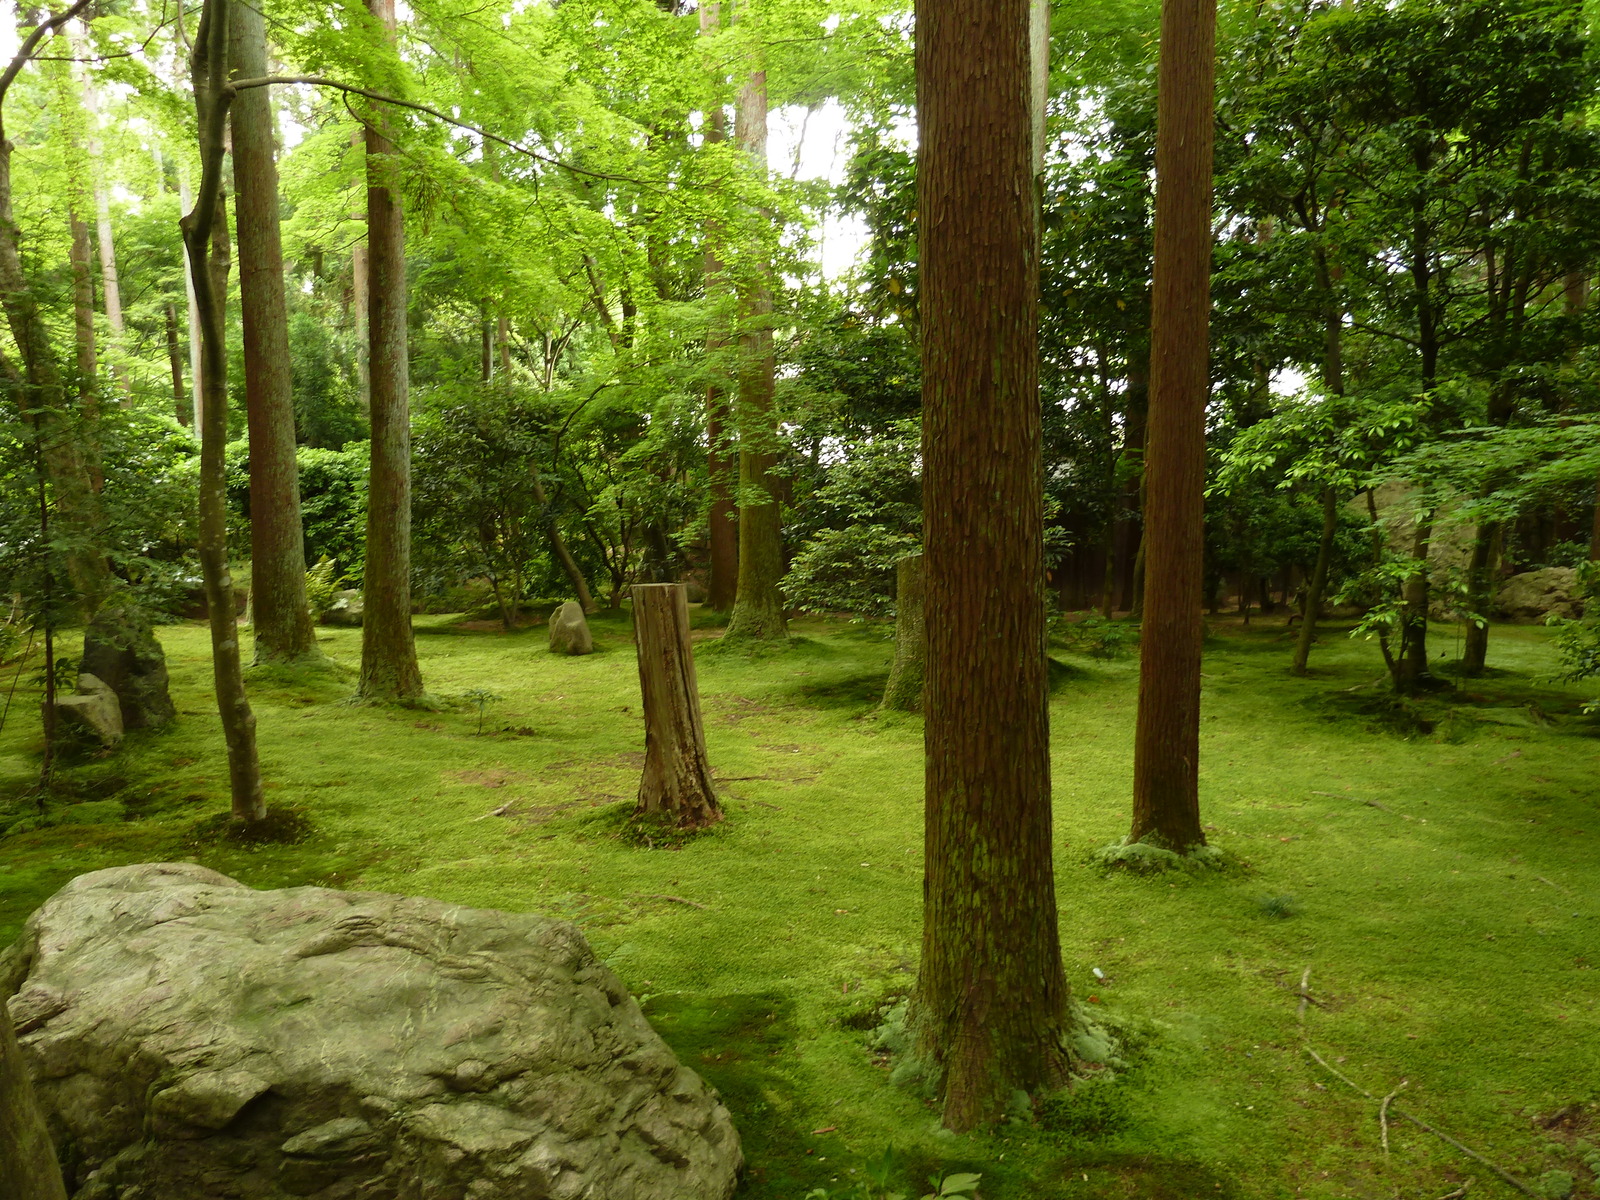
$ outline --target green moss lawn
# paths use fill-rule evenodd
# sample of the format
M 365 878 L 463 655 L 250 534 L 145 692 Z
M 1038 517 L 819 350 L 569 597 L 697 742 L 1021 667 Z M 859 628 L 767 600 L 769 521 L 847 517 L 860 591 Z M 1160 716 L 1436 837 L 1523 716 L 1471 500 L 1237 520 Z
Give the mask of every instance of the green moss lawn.
M 1187 877 L 1107 875 L 1086 858 L 1127 828 L 1137 662 L 1082 659 L 1065 652 L 1053 704 L 1057 872 L 1064 953 L 1077 999 L 1124 1034 L 1128 1068 L 1048 1110 L 1046 1125 L 1015 1123 L 979 1137 L 941 1135 L 931 1109 L 888 1083 L 889 1066 L 868 1045 L 879 1010 L 912 983 L 921 914 L 921 721 L 872 715 L 891 655 L 884 627 L 806 621 L 794 648 L 759 659 L 700 651 L 699 670 L 711 759 L 723 783 L 727 823 L 686 844 L 642 845 L 624 827 L 643 754 L 637 680 L 624 617 L 602 616 L 593 657 L 552 658 L 540 627 L 511 635 L 419 617 L 418 647 L 437 713 L 349 706 L 359 631 L 324 631 L 338 673 L 252 679 L 270 801 L 303 810 L 312 829 L 299 844 L 239 847 L 217 837 L 227 786 L 202 626 L 163 628 L 181 720 L 172 731 L 138 737 L 118 756 L 70 767 L 42 816 L 22 793 L 36 770 L 38 694 L 23 671 L 0 746 L 0 944 L 12 938 L 27 913 L 73 874 L 132 861 L 191 859 L 265 888 L 308 883 L 409 893 L 572 919 L 640 997 L 661 1034 L 724 1093 L 746 1142 L 748 1200 L 800 1200 L 817 1188 L 853 1196 L 874 1162 L 910 1188 L 937 1171 L 979 1170 L 988 1200 L 1082 1197 L 1441 1197 L 1474 1178 L 1473 1197 L 1514 1194 L 1463 1154 L 1408 1124 L 1394 1124 L 1385 1156 L 1377 1108 L 1307 1057 L 1304 1041 L 1364 1088 L 1433 1123 L 1535 1186 L 1555 1187 L 1570 1172 L 1580 1196 L 1595 1194 L 1584 1138 L 1600 1143 L 1600 726 L 1579 711 L 1586 689 L 1550 682 L 1555 665 L 1543 628 L 1496 628 L 1490 678 L 1404 711 L 1385 704 L 1376 648 L 1333 632 L 1318 647 L 1312 679 L 1290 679 L 1281 624 L 1216 624 L 1206 667 L 1202 798 L 1211 838 L 1236 860 L 1230 870 Z M 462 696 L 476 688 L 493 694 L 482 715 Z M 1312 999 L 1302 1019 L 1299 986 L 1308 967 Z M 1435 651 L 1451 652 L 1453 630 L 1438 627 Z

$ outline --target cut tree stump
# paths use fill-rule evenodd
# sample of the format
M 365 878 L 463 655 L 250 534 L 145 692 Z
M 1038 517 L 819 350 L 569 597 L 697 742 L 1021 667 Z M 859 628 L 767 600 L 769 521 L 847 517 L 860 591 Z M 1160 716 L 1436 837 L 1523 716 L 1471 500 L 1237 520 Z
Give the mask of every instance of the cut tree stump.
M 721 820 L 724 816 L 715 792 L 708 763 L 691 646 L 686 590 L 682 584 L 645 584 L 632 587 L 633 613 L 646 733 L 646 759 L 639 790 L 636 816 L 663 814 L 681 828 L 701 828 Z

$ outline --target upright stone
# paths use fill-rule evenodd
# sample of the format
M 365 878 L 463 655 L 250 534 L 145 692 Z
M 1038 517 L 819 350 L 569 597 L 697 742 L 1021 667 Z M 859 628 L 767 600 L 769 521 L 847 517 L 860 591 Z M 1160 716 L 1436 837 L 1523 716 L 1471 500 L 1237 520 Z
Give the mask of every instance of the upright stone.
M 592 636 L 586 622 L 582 606 L 575 601 L 568 601 L 556 608 L 549 619 L 549 649 L 553 653 L 571 656 L 592 654 L 594 648 Z
M 706 751 L 689 630 L 689 617 L 684 585 L 678 584 L 635 585 L 632 590 L 634 621 L 646 733 L 646 760 L 638 794 L 637 815 L 664 814 L 681 828 L 700 828 L 721 820 L 723 816 L 712 782 Z
M 168 691 L 168 676 L 164 653 L 148 619 L 133 604 L 108 602 L 100 608 L 86 630 L 79 673 L 93 676 L 114 692 L 120 704 L 122 726 L 126 729 L 159 728 L 170 722 L 177 713 Z
M 119 699 L 110 687 L 91 673 L 80 671 L 75 694 L 57 697 L 55 702 L 56 712 L 64 726 L 86 733 L 106 748 L 116 747 L 123 738 L 124 726 Z

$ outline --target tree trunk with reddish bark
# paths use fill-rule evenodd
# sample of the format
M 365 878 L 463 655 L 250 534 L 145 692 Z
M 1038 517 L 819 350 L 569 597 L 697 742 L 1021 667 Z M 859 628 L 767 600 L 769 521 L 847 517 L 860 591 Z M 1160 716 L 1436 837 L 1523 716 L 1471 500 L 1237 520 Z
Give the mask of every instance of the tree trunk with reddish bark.
M 363 601 L 362 652 L 359 695 L 371 701 L 408 702 L 422 699 L 423 689 L 411 622 L 410 580 L 411 487 L 408 381 L 407 291 L 404 219 L 398 195 L 390 186 L 394 148 L 375 113 L 366 127 L 369 357 L 371 444 Z M 393 36 L 395 25 L 395 0 L 368 0 L 368 9 Z
M 646 733 L 646 758 L 638 795 L 636 816 L 663 816 L 680 828 L 702 828 L 724 818 L 715 790 L 707 757 L 692 651 L 686 590 L 682 584 L 636 584 L 632 589 L 634 626 Z
M 279 218 L 278 180 L 274 158 L 274 132 L 269 89 L 262 87 L 239 92 L 230 107 L 248 431 L 252 573 L 251 599 L 256 663 L 288 663 L 321 658 L 308 602 L 296 450 L 296 431 Z M 231 6 L 231 71 L 234 79 L 260 78 L 269 74 L 264 16 L 253 6 L 237 2 Z
M 1041 412 L 1038 397 L 1038 237 L 1032 137 L 1029 0 L 922 0 L 916 10 L 922 284 L 921 305 L 927 659 L 924 689 L 926 785 L 925 910 L 921 965 L 911 1013 L 918 1054 L 942 1103 L 943 1124 L 960 1132 L 1001 1117 L 1018 1092 L 1033 1094 L 1066 1080 L 1072 1020 L 1060 953 L 1053 877 L 1047 699 Z
M 1133 818 L 1129 839 L 1185 854 L 1205 844 L 1198 801 L 1200 674 L 1203 635 L 1205 420 L 1208 397 L 1216 0 L 1163 0 L 1159 67 L 1151 366 L 1144 536 L 1145 552 L 1139 705 L 1135 739 Z

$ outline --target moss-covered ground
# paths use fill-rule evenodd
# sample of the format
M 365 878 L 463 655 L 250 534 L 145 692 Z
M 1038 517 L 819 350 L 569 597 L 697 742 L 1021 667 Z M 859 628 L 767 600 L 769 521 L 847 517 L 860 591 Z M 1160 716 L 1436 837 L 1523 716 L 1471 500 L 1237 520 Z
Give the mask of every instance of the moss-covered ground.
M 1104 872 L 1087 855 L 1126 831 L 1137 663 L 1061 657 L 1053 708 L 1058 889 L 1065 957 L 1078 1001 L 1124 1031 L 1130 1068 L 1047 1110 L 1047 1125 L 1012 1123 L 984 1136 L 945 1136 L 921 1100 L 892 1088 L 865 1032 L 914 975 L 920 912 L 920 721 L 872 715 L 892 650 L 883 627 L 806 621 L 793 648 L 763 657 L 700 653 L 709 752 L 724 789 L 727 823 L 690 842 L 642 845 L 624 829 L 642 755 L 637 681 L 624 617 L 602 616 L 593 657 L 550 657 L 540 627 L 510 635 L 419 617 L 418 651 L 439 712 L 349 706 L 358 632 L 325 631 L 335 673 L 252 678 L 271 802 L 304 810 L 312 829 L 298 844 L 240 847 L 215 836 L 227 786 L 201 626 L 162 629 L 182 720 L 169 732 L 135 737 L 118 756 L 69 768 L 41 817 L 20 791 L 37 769 L 37 692 L 23 671 L 0 746 L 0 944 L 32 908 L 75 873 L 132 861 L 192 858 L 261 887 L 308 883 L 424 894 L 464 904 L 548 913 L 578 922 L 682 1057 L 723 1091 L 746 1141 L 748 1200 L 800 1200 L 817 1188 L 853 1197 L 874 1163 L 909 1187 L 944 1169 L 981 1171 L 984 1197 L 1441 1197 L 1474 1178 L 1473 1197 L 1514 1194 L 1479 1165 L 1415 1126 L 1395 1123 L 1385 1155 L 1377 1108 L 1310 1059 L 1303 1042 L 1365 1089 L 1443 1129 L 1534 1186 L 1555 1187 L 1569 1171 L 1581 1196 L 1595 1194 L 1584 1137 L 1600 1143 L 1600 803 L 1600 729 L 1579 711 L 1585 688 L 1557 684 L 1545 629 L 1496 628 L 1489 677 L 1410 709 L 1386 703 L 1375 648 L 1328 633 L 1307 680 L 1286 674 L 1290 645 L 1280 624 L 1214 624 L 1205 673 L 1203 806 L 1210 837 L 1236 860 L 1228 871 L 1154 877 Z M 1440 626 L 1435 648 L 1449 652 L 1454 631 Z M 463 695 L 488 691 L 482 717 Z

